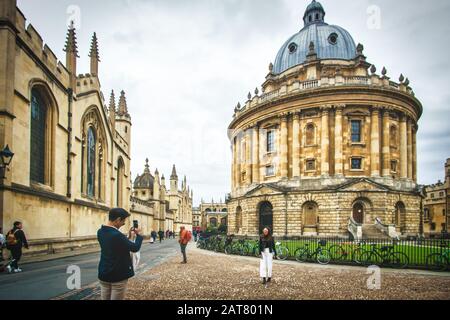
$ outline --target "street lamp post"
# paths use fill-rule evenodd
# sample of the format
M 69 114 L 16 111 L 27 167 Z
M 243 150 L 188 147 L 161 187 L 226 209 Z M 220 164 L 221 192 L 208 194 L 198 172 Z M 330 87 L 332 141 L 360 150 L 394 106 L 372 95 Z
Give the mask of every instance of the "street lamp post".
M 6 170 L 7 168 L 10 164 L 14 156 L 14 153 L 10 150 L 8 145 L 1 151 L 0 152 L 0 177 L 2 180 L 6 178 Z

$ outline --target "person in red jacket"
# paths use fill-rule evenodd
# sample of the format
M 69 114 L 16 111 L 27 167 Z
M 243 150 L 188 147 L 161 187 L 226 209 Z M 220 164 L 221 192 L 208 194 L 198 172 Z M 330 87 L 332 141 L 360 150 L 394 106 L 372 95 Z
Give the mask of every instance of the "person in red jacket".
M 182 226 L 180 228 L 180 232 L 179 241 L 181 249 L 181 252 L 183 256 L 183 260 L 181 263 L 185 264 L 187 263 L 186 250 L 187 245 L 189 242 L 189 231 L 184 228 L 186 227 Z

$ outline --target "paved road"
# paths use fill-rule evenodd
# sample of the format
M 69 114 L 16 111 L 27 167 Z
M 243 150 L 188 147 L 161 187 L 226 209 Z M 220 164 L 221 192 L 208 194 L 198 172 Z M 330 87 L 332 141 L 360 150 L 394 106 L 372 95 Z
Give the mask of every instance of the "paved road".
M 99 258 L 99 253 L 92 253 L 70 257 L 49 261 L 39 262 L 22 265 L 23 273 L 15 274 L 0 273 L 0 300 L 45 300 L 50 299 L 64 295 L 64 299 L 81 299 L 90 294 L 96 289 L 97 275 L 97 270 Z M 153 244 L 145 243 L 141 250 L 141 262 L 136 273 L 142 272 L 162 262 L 178 253 L 179 249 L 177 240 L 173 239 Z M 72 265 L 79 266 L 81 271 L 81 284 L 84 290 L 72 291 L 67 288 L 67 279 L 71 275 L 67 273 L 67 268 Z

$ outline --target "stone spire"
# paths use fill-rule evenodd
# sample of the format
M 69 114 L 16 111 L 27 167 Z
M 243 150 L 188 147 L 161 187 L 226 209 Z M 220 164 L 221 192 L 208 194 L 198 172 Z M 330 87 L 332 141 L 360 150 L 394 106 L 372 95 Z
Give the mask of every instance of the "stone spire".
M 70 72 L 71 76 L 71 88 L 74 89 L 76 85 L 77 65 L 78 51 L 76 35 L 75 29 L 73 20 L 68 29 L 67 33 L 65 46 L 63 50 L 66 52 L 66 69 Z
M 178 178 L 175 165 L 174 163 L 172 170 L 172 172 L 170 178 L 170 179 L 175 180 L 179 179 Z
M 146 161 L 144 172 L 145 173 L 150 173 L 149 162 L 149 161 L 147 157 L 145 161 Z
M 116 107 L 115 97 L 114 90 L 111 91 L 109 106 L 109 115 L 111 123 L 113 128 L 115 127 L 115 123 Z
M 91 58 L 90 65 L 91 65 L 90 69 L 90 73 L 93 75 L 98 75 L 98 68 L 100 60 L 99 52 L 98 47 L 98 40 L 95 32 L 94 32 L 91 43 L 91 46 L 89 56 Z
M 127 103 L 125 95 L 125 91 L 122 90 L 121 93 L 119 100 L 118 113 L 119 116 L 124 116 L 129 117 L 128 109 L 127 107 Z

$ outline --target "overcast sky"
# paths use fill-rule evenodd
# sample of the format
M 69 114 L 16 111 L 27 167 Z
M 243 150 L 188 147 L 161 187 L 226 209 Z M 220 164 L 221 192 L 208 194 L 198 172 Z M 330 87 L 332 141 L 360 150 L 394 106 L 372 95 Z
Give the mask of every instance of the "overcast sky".
M 103 92 L 108 102 L 111 89 L 126 91 L 129 110 L 132 117 L 132 163 L 131 168 L 133 179 L 144 170 L 145 158 L 149 158 L 152 173 L 156 168 L 169 179 L 172 164 L 176 163 L 180 180 L 186 173 L 188 183 L 194 191 L 194 205 L 198 204 L 201 198 L 218 200 L 230 191 L 231 154 L 227 134 L 227 127 L 232 118 L 233 110 L 238 101 L 245 102 L 248 93 L 261 85 L 279 49 L 286 40 L 303 27 L 302 17 L 309 0 L 37 0 L 18 0 L 18 5 L 59 59 L 65 63 L 64 46 L 67 22 L 72 18 L 76 20 L 79 49 L 78 73 L 88 73 L 90 40 L 93 32 L 97 32 L 101 61 L 99 73 Z M 424 113 L 419 123 L 418 144 L 418 171 L 419 183 L 428 184 L 444 179 L 444 161 L 450 154 L 450 62 L 449 58 L 450 44 L 450 0 L 415 1 L 407 0 L 338 0 L 323 0 L 327 23 L 339 25 L 350 32 L 355 41 L 363 44 L 368 61 L 376 65 L 379 71 L 385 65 L 389 76 L 396 82 L 401 72 L 409 78 L 413 89 L 423 105 Z M 377 20 L 377 7 L 380 14 Z

